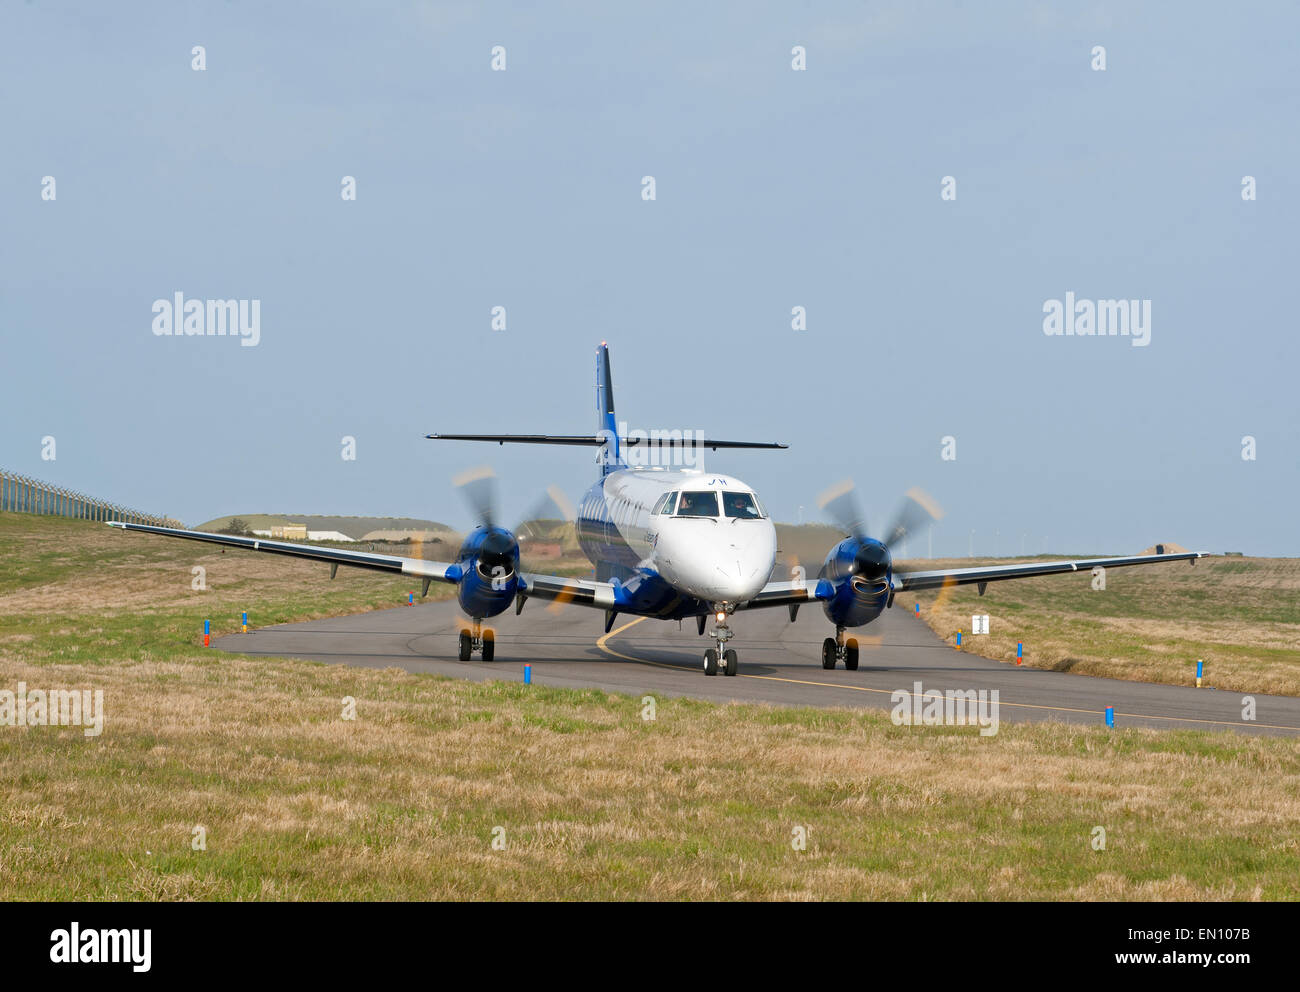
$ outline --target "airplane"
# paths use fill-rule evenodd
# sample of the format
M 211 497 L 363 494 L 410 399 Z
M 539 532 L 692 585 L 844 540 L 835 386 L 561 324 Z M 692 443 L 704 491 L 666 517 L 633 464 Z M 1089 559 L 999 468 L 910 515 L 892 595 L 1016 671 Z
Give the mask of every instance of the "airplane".
M 894 569 L 891 547 L 939 512 L 924 492 L 911 491 L 895 524 L 882 539 L 868 536 L 849 484 L 830 491 L 822 504 L 848 534 L 828 552 L 816 579 L 772 580 L 778 548 L 774 524 L 754 488 L 732 476 L 701 469 L 634 465 L 630 456 L 639 445 L 701 449 L 784 449 L 784 443 L 618 433 L 608 343 L 602 342 L 596 353 L 597 432 L 577 435 L 428 434 L 432 440 L 584 446 L 596 449 L 601 473 L 579 504 L 575 522 L 579 546 L 594 568 L 594 579 L 573 578 L 522 571 L 517 533 L 496 523 L 488 501 L 479 492 L 479 523 L 465 538 L 453 563 L 115 521 L 109 526 L 330 563 L 332 576 L 340 564 L 420 578 L 422 598 L 433 581 L 452 584 L 469 624 L 458 635 L 458 660 L 469 661 L 476 651 L 485 662 L 495 658 L 495 636 L 482 623 L 514 606 L 517 616 L 531 598 L 603 609 L 606 634 L 620 615 L 695 621 L 702 637 L 711 618 L 713 646 L 703 652 L 703 674 L 736 676 L 740 669 L 731 623 L 736 612 L 786 606 L 793 623 L 802 604 L 820 603 L 836 634 L 822 641 L 822 668 L 858 669 L 858 642 L 846 632 L 873 622 L 904 591 L 977 583 L 981 596 L 989 582 L 1196 559 L 1205 554 L 1190 552 L 926 570 Z

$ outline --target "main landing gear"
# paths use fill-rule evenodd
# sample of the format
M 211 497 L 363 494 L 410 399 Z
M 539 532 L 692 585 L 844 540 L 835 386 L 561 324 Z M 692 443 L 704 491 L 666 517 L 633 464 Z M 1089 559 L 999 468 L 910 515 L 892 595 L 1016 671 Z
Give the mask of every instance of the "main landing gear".
M 822 650 L 822 665 L 825 670 L 833 670 L 836 666 L 837 661 L 843 661 L 846 670 L 853 671 L 858 670 L 859 658 L 858 641 L 854 638 L 844 638 L 844 627 L 836 627 L 836 638 L 826 638 L 823 643 Z
M 494 631 L 483 629 L 480 620 L 471 620 L 472 630 L 462 629 L 459 635 L 459 645 L 458 657 L 460 661 L 469 661 L 474 651 L 481 651 L 482 661 L 492 661 L 494 657 Z
M 720 670 L 727 676 L 737 676 L 739 668 L 738 655 L 734 649 L 725 649 L 726 642 L 734 635 L 727 623 L 730 614 L 734 611 L 734 607 L 724 606 L 718 608 L 714 616 L 716 625 L 709 635 L 715 639 L 716 647 L 705 650 L 703 665 L 706 676 L 716 676 Z

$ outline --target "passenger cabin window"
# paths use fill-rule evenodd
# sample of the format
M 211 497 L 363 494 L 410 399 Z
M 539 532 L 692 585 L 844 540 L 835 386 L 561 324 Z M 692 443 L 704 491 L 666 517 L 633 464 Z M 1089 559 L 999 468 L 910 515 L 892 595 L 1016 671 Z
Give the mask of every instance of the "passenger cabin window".
M 763 515 L 751 493 L 742 492 L 723 492 L 722 497 L 725 516 L 729 518 L 748 519 L 760 519 Z
M 657 509 L 658 513 L 667 515 L 672 514 L 678 493 L 674 491 L 666 494 L 662 499 L 661 504 Z
M 718 517 L 717 494 L 711 490 L 702 492 L 681 492 L 677 516 L 711 517 Z

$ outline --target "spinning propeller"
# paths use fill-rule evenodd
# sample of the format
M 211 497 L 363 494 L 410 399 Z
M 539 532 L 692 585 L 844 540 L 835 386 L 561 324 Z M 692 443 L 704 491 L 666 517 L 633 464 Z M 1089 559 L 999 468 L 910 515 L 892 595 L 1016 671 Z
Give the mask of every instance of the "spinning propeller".
M 819 499 L 820 508 L 858 544 L 853 563 L 853 573 L 870 582 L 884 581 L 892 562 L 893 550 L 911 534 L 918 532 L 924 525 L 942 518 L 943 512 L 936 502 L 924 491 L 915 487 L 907 491 L 891 525 L 879 539 L 869 537 L 866 516 L 852 480 L 845 480 L 823 493 Z
M 480 546 L 479 558 L 489 571 L 495 566 L 509 567 L 512 563 L 514 548 L 519 545 L 516 535 L 521 534 L 533 538 L 544 536 L 544 529 L 540 525 L 543 520 L 556 519 L 556 512 L 563 524 L 572 525 L 576 519 L 576 512 L 573 504 L 557 486 L 552 485 L 531 505 L 527 514 L 515 527 L 507 529 L 499 526 L 499 513 L 497 477 L 491 467 L 481 466 L 464 472 L 453 478 L 453 485 L 459 490 L 479 525 L 489 532 Z M 527 551 L 527 542 L 520 549 Z

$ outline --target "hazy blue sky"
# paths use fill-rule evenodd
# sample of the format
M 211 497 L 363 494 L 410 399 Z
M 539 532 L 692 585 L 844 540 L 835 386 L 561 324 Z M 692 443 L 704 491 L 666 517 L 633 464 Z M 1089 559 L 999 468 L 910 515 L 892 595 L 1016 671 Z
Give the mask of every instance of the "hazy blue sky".
M 753 483 L 779 519 L 813 518 L 818 492 L 851 475 L 880 522 L 909 485 L 928 489 L 949 514 L 935 530 L 935 553 L 1013 551 L 1119 552 L 1170 539 L 1197 549 L 1300 555 L 1295 509 L 1300 473 L 1295 307 L 1300 85 L 1294 54 L 1300 21 L 1295 4 L 1080 3 L 624 4 L 364 3 L 6 3 L 0 6 L 0 323 L 5 338 L 0 465 L 194 523 L 228 512 L 279 511 L 427 516 L 466 525 L 450 476 L 486 461 L 508 482 L 503 516 L 521 513 L 552 482 L 576 497 L 595 475 L 590 450 L 459 445 L 422 440 L 426 431 L 593 431 L 593 346 L 610 341 L 619 416 L 631 425 L 790 443 L 790 451 L 711 455 L 707 464 Z M 260 299 L 261 341 L 154 336 L 152 303 L 180 291 L 190 298 Z M 1082 299 L 1151 299 L 1151 339 L 1045 336 L 1042 305 L 1070 291 Z M 957 461 L 940 460 L 942 436 L 957 437 Z M 506 46 L 507 71 L 490 70 L 492 46 Z M 791 330 L 791 307 L 807 307 L 807 331 Z M 508 330 L 491 330 L 490 309 L 507 307 Z M 1258 460 L 1242 461 L 1242 436 L 1257 438 Z M 357 178 L 356 202 L 340 198 L 342 176 Z M 793 46 L 806 46 L 807 71 L 791 70 Z M 940 199 L 942 177 L 956 177 L 957 200 Z M 57 461 L 41 460 L 43 436 L 56 437 Z M 1106 71 L 1091 69 L 1093 45 L 1106 46 Z M 343 436 L 357 438 L 357 460 L 340 458 Z M 191 69 L 193 46 L 206 47 L 206 71 Z M 656 177 L 657 200 L 641 199 L 644 175 Z M 57 200 L 42 200 L 42 177 L 55 176 Z M 1257 179 L 1257 201 L 1240 195 L 1246 175 Z

